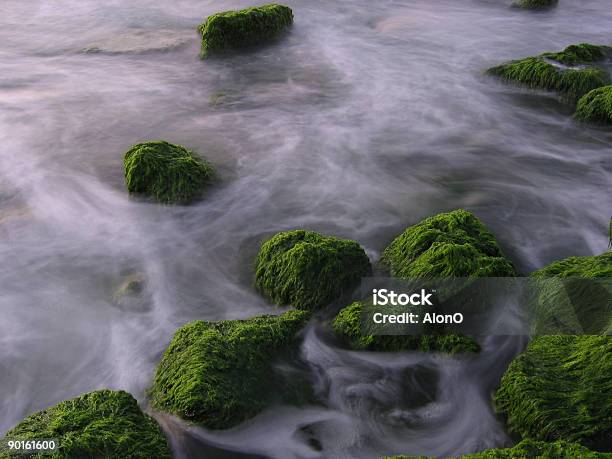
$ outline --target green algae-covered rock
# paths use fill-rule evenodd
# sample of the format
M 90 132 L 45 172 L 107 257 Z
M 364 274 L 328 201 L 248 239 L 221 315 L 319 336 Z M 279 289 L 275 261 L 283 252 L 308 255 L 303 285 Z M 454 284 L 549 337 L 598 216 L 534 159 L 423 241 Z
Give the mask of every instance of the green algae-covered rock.
M 529 440 L 524 440 L 511 448 L 490 449 L 477 453 L 460 456 L 461 459 L 579 459 L 612 459 L 612 454 L 596 452 L 590 450 L 578 444 L 564 441 L 548 442 Z M 393 456 L 382 459 L 426 459 L 425 457 L 403 456 Z
M 595 89 L 583 96 L 578 102 L 576 111 L 574 116 L 576 120 L 586 122 L 601 124 L 612 124 L 612 85 Z
M 509 429 L 525 437 L 546 441 L 563 440 L 579 443 L 597 450 L 612 450 L 612 338 L 608 336 L 542 336 L 534 338 L 525 351 L 512 362 L 502 379 L 500 387 L 494 397 L 496 408 L 506 416 Z
M 231 427 L 255 415 L 274 400 L 275 392 L 283 392 L 271 366 L 274 358 L 295 342 L 297 333 L 305 324 L 308 318 L 308 312 L 292 310 L 278 316 L 261 316 L 246 320 L 232 320 L 217 322 L 196 321 L 179 328 L 158 367 L 150 394 L 152 406 L 161 411 L 169 412 L 209 428 L 218 429 Z
M 71 459 L 92 458 L 124 458 L 129 459 L 170 458 L 171 454 L 165 437 L 155 420 L 141 411 L 135 399 L 128 393 L 121 391 L 99 390 L 63 402 L 29 416 L 6 434 L 0 445 L 0 458 L 30 457 Z M 42 440 L 56 440 L 59 448 L 51 454 L 29 455 L 16 455 L 3 449 L 9 440 Z
M 260 249 L 256 262 L 255 284 L 257 289 L 278 305 L 290 305 L 296 308 L 311 310 L 320 308 L 335 300 L 346 290 L 354 287 L 362 278 L 371 274 L 371 266 L 368 258 L 362 247 L 356 242 L 328 236 L 305 230 L 295 230 L 279 233 L 263 244 Z
M 382 335 L 364 334 L 361 326 L 363 306 L 363 302 L 355 302 L 339 312 L 332 324 L 335 334 L 351 348 L 357 350 L 380 351 L 392 351 L 411 350 L 441 352 L 452 354 L 467 352 L 478 352 L 480 348 L 476 341 L 472 338 L 455 334 L 439 335 Z
M 211 165 L 184 147 L 163 141 L 152 141 L 134 145 L 124 156 L 125 180 L 129 193 L 146 196 L 164 204 L 188 204 L 201 196 L 206 185 L 210 184 L 214 176 L 214 171 Z
M 512 61 L 490 68 L 487 73 L 509 82 L 519 83 L 534 89 L 543 89 L 557 92 L 568 99 L 576 100 L 594 89 L 607 85 L 610 79 L 606 71 L 596 64 L 603 61 L 610 57 L 610 47 L 584 43 L 577 45 L 571 45 L 563 51 L 556 53 L 544 53 L 538 56 Z
M 517 0 L 511 5 L 518 8 L 529 9 L 545 9 L 550 8 L 557 5 L 558 0 Z
M 470 212 L 463 210 L 457 210 L 452 212 L 430 217 L 415 225 L 408 228 L 384 250 L 381 262 L 389 267 L 393 276 L 405 278 L 497 277 L 508 277 L 515 276 L 515 270 L 511 263 L 505 258 L 493 236 L 485 226 Z
M 574 257 L 555 262 L 533 274 L 536 297 L 532 306 L 535 320 L 533 331 L 537 334 L 604 334 L 612 329 L 612 253 L 608 252 L 598 256 Z
M 198 28 L 202 36 L 201 58 L 206 58 L 211 52 L 229 49 L 237 49 L 269 40 L 293 24 L 293 13 L 289 7 L 277 4 L 268 4 L 258 7 L 252 7 L 237 11 L 229 11 L 218 13 L 208 17 Z

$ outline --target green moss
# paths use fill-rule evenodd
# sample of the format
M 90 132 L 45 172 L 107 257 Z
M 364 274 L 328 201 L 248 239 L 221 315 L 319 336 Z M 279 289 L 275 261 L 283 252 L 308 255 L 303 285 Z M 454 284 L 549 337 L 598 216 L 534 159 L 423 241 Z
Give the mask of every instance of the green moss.
M 605 334 L 612 326 L 612 280 L 601 280 L 612 278 L 612 253 L 605 253 L 599 256 L 573 257 L 553 263 L 547 267 L 533 273 L 535 298 L 531 305 L 534 317 L 533 332 L 537 334 Z
M 0 453 L 1 458 L 29 457 L 73 459 L 103 457 L 119 457 L 128 459 L 171 458 L 170 451 L 165 437 L 160 428 L 152 418 L 141 411 L 135 399 L 128 393 L 121 391 L 100 390 L 63 402 L 29 416 L 8 432 L 1 442 Z M 35 456 L 14 454 L 2 449 L 8 440 L 41 440 L 57 439 L 59 447 L 54 453 Z
M 533 273 L 532 276 L 539 278 L 557 277 L 562 278 L 576 277 L 585 278 L 612 278 L 612 253 L 605 253 L 599 256 L 577 257 L 572 257 L 559 261 L 555 262 L 540 270 Z
M 124 162 L 126 186 L 130 193 L 146 196 L 164 204 L 187 204 L 201 196 L 206 185 L 210 183 L 214 177 L 214 171 L 211 165 L 186 148 L 163 141 L 153 141 L 134 145 L 125 155 Z
M 428 218 L 416 225 L 409 227 L 384 250 L 381 262 L 389 267 L 393 276 L 404 278 L 469 277 L 510 277 L 515 275 L 514 267 L 504 257 L 492 234 L 486 228 L 472 213 L 464 210 L 458 210 Z
M 525 437 L 548 441 L 562 439 L 583 444 L 596 449 L 611 448 L 612 428 L 612 338 L 607 336 L 541 336 L 535 338 L 523 353 L 512 362 L 502 379 L 500 387 L 495 396 L 495 404 L 498 410 L 506 415 L 509 429 Z
M 578 444 L 564 441 L 547 442 L 528 440 L 524 440 L 511 448 L 490 449 L 477 453 L 461 456 L 461 459 L 578 459 L 612 459 L 612 454 L 595 452 L 588 449 Z M 383 459 L 419 459 L 419 458 L 411 456 L 392 456 Z M 426 459 L 422 455 L 420 459 Z
M 273 359 L 295 341 L 297 333 L 307 321 L 308 313 L 301 311 L 290 311 L 278 316 L 261 316 L 246 320 L 235 320 L 216 322 L 195 321 L 179 328 L 157 369 L 153 385 L 150 391 L 151 403 L 156 409 L 169 412 L 207 427 L 217 429 L 231 427 L 253 416 L 274 400 L 275 392 L 279 392 L 279 384 L 271 366 Z
M 364 277 L 371 274 L 370 262 L 362 247 L 357 242 L 321 235 L 312 231 L 300 230 L 280 232 L 262 245 L 256 261 L 255 285 L 257 289 L 278 305 L 290 305 L 299 309 L 318 309 L 337 299 L 344 291 L 353 287 Z
M 569 66 L 583 64 L 590 64 L 603 61 L 610 57 L 610 55 L 612 48 L 608 46 L 595 45 L 587 43 L 580 43 L 582 44 L 571 45 L 564 49 L 563 51 L 555 53 L 543 53 L 541 56 Z
M 557 5 L 558 0 L 517 0 L 511 5 L 518 8 L 529 9 L 547 9 Z
M 610 47 L 600 46 L 584 43 L 577 45 L 571 45 L 561 52 L 555 53 L 547 53 L 537 56 L 509 62 L 489 69 L 487 73 L 500 78 L 505 81 L 519 83 L 534 89 L 543 89 L 557 92 L 568 99 L 576 100 L 594 89 L 609 84 L 610 78 L 602 68 L 593 64 L 604 60 L 610 56 Z M 565 66 L 579 65 L 583 66 L 573 68 Z
M 578 102 L 576 111 L 574 116 L 576 120 L 586 122 L 601 124 L 612 124 L 612 86 L 607 86 L 595 89 L 583 96 Z
M 242 10 L 221 12 L 208 17 L 205 22 L 198 27 L 202 37 L 201 57 L 205 58 L 212 52 L 232 48 L 240 48 L 266 41 L 274 37 L 293 24 L 293 13 L 289 7 L 277 4 L 268 4 L 263 6 L 247 8 Z
M 416 350 L 426 352 L 442 352 L 453 354 L 467 352 L 477 352 L 481 349 L 473 338 L 453 334 L 443 335 L 377 335 L 363 334 L 362 325 L 363 302 L 355 302 L 339 312 L 332 324 L 335 334 L 354 350 L 387 351 Z

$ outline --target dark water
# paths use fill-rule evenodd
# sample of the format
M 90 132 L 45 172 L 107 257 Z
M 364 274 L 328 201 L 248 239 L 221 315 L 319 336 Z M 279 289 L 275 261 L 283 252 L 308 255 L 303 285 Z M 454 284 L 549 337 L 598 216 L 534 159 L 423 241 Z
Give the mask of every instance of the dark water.
M 252 261 L 261 240 L 282 229 L 304 227 L 359 240 L 374 261 L 393 236 L 425 216 L 460 207 L 472 210 L 486 222 L 524 273 L 558 258 L 602 252 L 607 245 L 607 224 L 612 204 L 611 132 L 573 124 L 571 109 L 552 96 L 506 86 L 481 75 L 484 69 L 501 61 L 563 47 L 579 41 L 607 42 L 612 16 L 607 0 L 562 1 L 557 9 L 542 14 L 513 10 L 502 0 L 338 1 L 290 1 L 297 20 L 291 33 L 267 48 L 222 60 L 199 61 L 195 26 L 213 11 L 247 6 L 247 2 L 181 0 L 177 1 L 3 0 L 0 6 L 0 254 L 0 434 L 33 411 L 101 386 L 129 390 L 142 402 L 156 363 L 176 328 L 189 320 L 245 317 L 273 311 L 251 288 Z M 489 396 L 509 360 L 522 346 L 517 340 L 490 337 L 481 356 L 461 359 L 415 354 L 381 355 L 344 352 L 322 338 L 314 325 L 306 334 L 302 354 L 323 403 L 306 408 L 276 407 L 231 432 L 210 432 L 186 427 L 172 418 L 160 417 L 180 457 L 199 457 L 218 448 L 277 458 L 373 458 L 391 452 L 442 454 L 466 452 L 511 442 L 490 409 Z M 205 155 L 219 168 L 224 181 L 205 201 L 187 208 L 164 208 L 128 199 L 123 189 L 122 154 L 135 142 L 159 138 L 183 144 Z M 143 274 L 148 280 L 144 304 L 113 304 L 113 292 L 129 274 Z

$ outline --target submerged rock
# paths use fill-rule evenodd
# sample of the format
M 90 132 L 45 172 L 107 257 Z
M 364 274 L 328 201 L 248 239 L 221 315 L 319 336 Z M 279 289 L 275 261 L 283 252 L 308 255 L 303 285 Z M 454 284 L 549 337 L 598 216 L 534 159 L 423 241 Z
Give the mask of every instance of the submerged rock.
M 126 186 L 130 193 L 145 196 L 165 204 L 188 204 L 202 195 L 205 187 L 211 183 L 215 175 L 213 167 L 206 161 L 198 157 L 191 151 L 182 146 L 169 143 L 165 141 L 152 141 L 134 145 L 125 155 L 124 162 Z
M 612 454 L 595 452 L 588 449 L 578 444 L 565 441 L 547 442 L 528 440 L 524 440 L 511 448 L 501 448 L 491 449 L 476 453 L 460 456 L 460 459 L 574 459 L 578 458 L 583 459 L 612 459 Z M 422 456 L 418 458 L 413 456 L 391 456 L 383 459 L 427 459 Z
M 487 73 L 509 82 L 519 83 L 535 89 L 543 89 L 557 92 L 567 98 L 573 100 L 578 99 L 593 89 L 609 84 L 610 79 L 606 71 L 595 64 L 609 58 L 612 47 L 600 46 L 584 43 L 577 45 L 571 45 L 563 51 L 556 53 L 546 53 L 536 56 L 508 62 L 501 65 L 490 68 Z
M 512 5 L 514 7 L 526 9 L 547 9 L 557 5 L 558 0 L 515 0 Z
M 252 7 L 241 10 L 221 12 L 208 17 L 198 28 L 202 36 L 201 58 L 205 58 L 213 52 L 229 49 L 237 49 L 264 42 L 274 37 L 293 24 L 293 13 L 289 7 L 277 4 L 268 4 L 258 7 Z
M 355 302 L 341 310 L 335 318 L 332 325 L 335 333 L 342 340 L 352 349 L 357 350 L 380 351 L 389 351 L 394 352 L 404 350 L 410 350 L 438 352 L 453 354 L 467 352 L 478 352 L 480 348 L 477 342 L 472 338 L 455 334 L 437 335 L 377 335 L 363 334 L 362 325 L 363 302 Z
M 500 387 L 494 398 L 496 408 L 507 417 L 507 424 L 510 430 L 525 437 L 548 441 L 567 440 L 600 450 L 612 450 L 612 374 L 612 336 L 568 336 L 541 336 L 534 338 L 525 351 L 512 362 L 502 379 Z
M 154 30 L 140 29 L 132 29 L 98 41 L 89 45 L 81 50 L 85 53 L 122 54 L 139 54 L 143 53 L 168 51 L 179 48 L 193 39 L 193 30 L 187 30 L 157 29 Z
M 255 284 L 257 289 L 278 305 L 290 305 L 299 309 L 312 310 L 322 308 L 339 297 L 345 291 L 355 286 L 361 278 L 371 274 L 370 262 L 364 250 L 357 242 L 323 235 L 311 231 L 301 230 L 293 230 L 279 233 L 263 244 L 260 249 L 256 262 Z
M 400 235 L 384 250 L 381 261 L 384 265 L 388 266 L 393 276 L 403 278 L 440 278 L 463 277 L 509 277 L 517 275 L 513 265 L 505 258 L 494 237 L 476 216 L 466 210 L 457 210 L 428 218 L 417 224 L 408 228 Z
M 100 457 L 119 457 L 129 459 L 170 458 L 171 454 L 165 437 L 155 420 L 141 411 L 136 401 L 129 393 L 122 391 L 99 390 L 63 402 L 29 416 L 8 432 L 3 439 L 0 448 L 0 458 L 22 457 L 4 450 L 8 440 L 57 440 L 58 450 L 43 457 L 73 459 Z
M 292 310 L 278 316 L 261 316 L 246 320 L 232 320 L 216 322 L 194 321 L 180 328 L 176 333 L 157 369 L 153 385 L 150 392 L 152 406 L 159 410 L 169 412 L 209 428 L 218 429 L 231 427 L 255 415 L 274 400 L 275 391 L 283 394 L 286 390 L 274 375 L 272 364 L 275 357 L 295 343 L 297 333 L 308 320 L 308 312 Z
M 612 86 L 607 86 L 595 89 L 583 96 L 578 102 L 576 111 L 574 117 L 579 121 L 601 124 L 612 124 Z

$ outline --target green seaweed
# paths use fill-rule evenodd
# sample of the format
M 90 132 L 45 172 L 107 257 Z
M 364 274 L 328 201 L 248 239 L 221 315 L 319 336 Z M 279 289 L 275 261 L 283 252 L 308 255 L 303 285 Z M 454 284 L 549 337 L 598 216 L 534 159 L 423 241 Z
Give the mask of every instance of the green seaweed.
M 612 459 L 612 454 L 592 451 L 578 444 L 565 441 L 548 442 L 536 441 L 527 439 L 520 442 L 512 448 L 499 448 L 491 449 L 476 453 L 460 456 L 461 459 Z M 428 459 L 424 456 L 390 456 L 382 459 Z
M 340 311 L 333 321 L 332 326 L 335 334 L 345 342 L 353 350 L 384 351 L 395 352 L 405 350 L 413 350 L 425 352 L 442 352 L 452 354 L 468 352 L 478 352 L 480 348 L 477 342 L 472 338 L 454 334 L 428 335 L 382 335 L 364 334 L 362 328 L 362 320 L 363 302 L 355 302 Z
M 608 252 L 598 256 L 572 257 L 556 262 L 532 274 L 535 297 L 531 305 L 535 320 L 533 326 L 534 334 L 604 334 L 612 325 L 612 280 L 602 280 L 612 278 L 612 253 Z
M 516 275 L 513 265 L 505 258 L 493 236 L 485 226 L 470 212 L 463 210 L 457 210 L 452 212 L 430 217 L 415 225 L 408 228 L 400 235 L 384 250 L 381 261 L 384 265 L 388 266 L 393 276 L 404 278 L 481 277 L 511 277 Z
M 608 46 L 595 45 L 587 43 L 581 43 L 574 45 L 570 45 L 560 52 L 551 52 L 543 53 L 541 56 L 569 66 L 583 64 L 590 64 L 603 61 L 609 58 L 612 48 Z
M 533 339 L 525 351 L 512 362 L 502 379 L 500 387 L 494 398 L 496 408 L 507 417 L 507 424 L 510 430 L 525 437 L 547 441 L 563 439 L 597 449 L 610 449 L 612 436 L 612 344 L 610 336 L 568 336 L 540 336 Z
M 539 10 L 543 9 L 547 9 L 557 5 L 558 0 L 517 0 L 511 5 L 518 8 Z
M 231 320 L 216 322 L 195 321 L 187 324 L 178 330 L 159 364 L 150 393 L 152 406 L 159 410 L 169 412 L 209 428 L 218 429 L 231 427 L 255 415 L 274 400 L 275 392 L 285 392 L 285 388 L 279 389 L 279 382 L 272 369 L 273 359 L 296 341 L 296 335 L 308 319 L 308 312 L 292 310 L 278 316 L 261 316 L 245 320 Z
M 574 118 L 579 121 L 600 124 L 612 124 L 612 86 L 609 85 L 592 90 L 581 98 L 578 102 Z
M 290 305 L 296 308 L 311 310 L 322 308 L 336 299 L 345 291 L 355 286 L 361 278 L 371 274 L 371 266 L 368 258 L 362 247 L 357 242 L 323 235 L 308 230 L 293 230 L 277 234 L 261 246 L 256 262 L 255 287 L 278 305 Z
M 135 145 L 129 149 L 124 158 L 125 180 L 127 188 L 130 193 L 148 197 L 165 204 L 188 204 L 201 196 L 205 187 L 212 182 L 215 174 L 211 165 L 184 147 L 163 141 L 152 141 Z
M 169 446 L 163 433 L 155 420 L 141 411 L 136 401 L 129 393 L 122 391 L 99 390 L 65 401 L 27 417 L 5 435 L 0 445 L 0 458 L 33 457 L 59 459 L 73 459 L 107 457 L 132 459 L 171 458 Z M 33 455 L 29 453 L 20 454 L 6 450 L 7 440 L 56 440 L 59 449 L 51 453 L 41 453 Z
M 505 81 L 522 84 L 533 89 L 542 89 L 557 92 L 566 98 L 575 101 L 592 90 L 609 84 L 610 79 L 605 70 L 595 64 L 604 60 L 610 56 L 610 47 L 583 43 L 576 45 L 571 45 L 561 52 L 555 53 L 548 52 L 541 55 L 508 62 L 488 69 L 487 73 L 500 78 Z M 580 67 L 566 67 L 580 65 Z
M 213 52 L 229 49 L 241 48 L 266 41 L 276 36 L 293 24 L 293 13 L 289 7 L 277 4 L 267 4 L 259 7 L 252 7 L 237 11 L 226 11 L 209 16 L 198 28 L 202 36 L 201 57 L 205 58 Z

